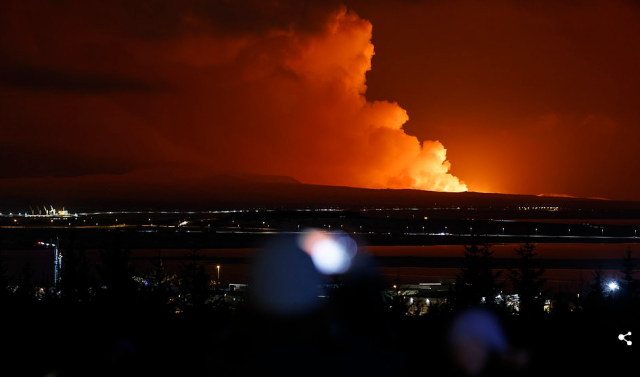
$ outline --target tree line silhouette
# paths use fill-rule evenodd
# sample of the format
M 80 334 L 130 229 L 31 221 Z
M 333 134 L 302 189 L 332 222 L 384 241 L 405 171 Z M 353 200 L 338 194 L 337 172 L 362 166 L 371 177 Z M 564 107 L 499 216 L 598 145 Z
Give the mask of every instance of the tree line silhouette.
M 435 307 L 433 311 L 439 315 L 455 313 L 473 306 L 484 306 L 502 314 L 536 318 L 575 315 L 618 315 L 624 312 L 624 317 L 632 318 L 640 313 L 640 281 L 636 275 L 638 271 L 638 265 L 630 246 L 620 260 L 619 277 L 606 277 L 602 267 L 592 271 L 591 278 L 586 287 L 576 294 L 547 286 L 548 280 L 545 276 L 546 270 L 543 266 L 543 261 L 535 252 L 536 244 L 526 242 L 514 248 L 513 267 L 502 270 L 495 268 L 493 254 L 490 244 L 473 244 L 463 246 L 464 266 L 460 268 L 446 301 Z M 508 305 L 507 296 L 516 297 L 515 305 Z
M 46 303 L 69 304 L 138 305 L 146 305 L 159 311 L 170 313 L 197 312 L 227 309 L 225 300 L 220 300 L 221 284 L 205 270 L 206 265 L 198 247 L 190 248 L 185 254 L 178 274 L 167 274 L 160 254 L 152 270 L 139 277 L 135 275 L 136 266 L 131 260 L 131 250 L 123 246 L 116 232 L 109 246 L 99 250 L 100 264 L 91 264 L 82 248 L 76 246 L 72 234 L 63 248 L 64 262 L 60 270 L 57 284 L 36 283 L 34 267 L 28 257 L 15 277 L 8 274 L 0 239 L 0 299 L 8 307 L 37 301 Z M 470 306 L 481 305 L 506 313 L 526 317 L 548 315 L 564 315 L 581 313 L 596 314 L 622 310 L 637 314 L 640 298 L 640 280 L 636 277 L 638 266 L 630 246 L 620 262 L 619 279 L 614 286 L 608 286 L 602 268 L 594 270 L 585 290 L 576 295 L 546 287 L 545 268 L 541 267 L 543 261 L 535 252 L 536 244 L 526 242 L 514 248 L 513 267 L 502 271 L 495 268 L 493 254 L 490 244 L 472 244 L 463 246 L 464 265 L 457 275 L 445 303 L 430 310 L 439 314 L 455 312 Z M 403 301 L 397 301 L 393 309 L 402 315 L 411 315 Z M 509 295 L 517 297 L 517 305 L 509 305 L 505 298 Z

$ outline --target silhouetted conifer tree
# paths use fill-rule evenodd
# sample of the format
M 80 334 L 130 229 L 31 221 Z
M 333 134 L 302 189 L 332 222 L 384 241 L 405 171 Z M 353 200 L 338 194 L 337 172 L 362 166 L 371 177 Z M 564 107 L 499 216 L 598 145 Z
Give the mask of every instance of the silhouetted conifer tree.
M 640 315 L 640 281 L 634 276 L 637 272 L 636 260 L 632 256 L 632 252 L 629 246 L 626 253 L 622 261 L 622 267 L 620 271 L 622 275 L 619 284 L 620 288 L 614 303 L 616 308 L 618 309 L 616 317 L 621 321 L 625 321 L 630 325 L 636 324 Z
M 603 271 L 601 267 L 593 272 L 592 279 L 591 283 L 589 284 L 584 302 L 584 309 L 588 312 L 592 314 L 598 314 L 603 312 L 605 304 L 606 297 L 605 284 L 604 280 Z
M 131 302 L 137 291 L 137 285 L 133 278 L 135 267 L 130 261 L 131 250 L 116 247 L 104 250 L 100 250 L 102 264 L 99 269 L 102 284 L 107 290 L 102 292 L 104 297 L 109 301 Z
M 490 245 L 478 245 L 474 244 L 469 246 L 464 246 L 464 266 L 456 278 L 452 300 L 453 308 L 462 308 L 474 305 L 480 305 L 495 306 L 495 299 L 499 291 L 500 285 L 498 281 L 501 275 L 501 271 L 494 272 L 493 263 L 493 253 L 490 249 Z
M 632 258 L 632 252 L 629 246 L 624 258 L 623 258 L 621 271 L 622 275 L 620 286 L 620 294 L 624 301 L 630 304 L 638 299 L 638 295 L 640 294 L 640 281 L 633 276 L 637 271 L 636 262 L 634 258 Z
M 61 293 L 61 298 L 66 301 L 79 302 L 87 302 L 91 299 L 92 277 L 89 262 L 83 250 L 75 250 L 70 242 L 69 248 L 65 250 L 64 259 L 60 273 L 60 280 L 58 285 Z
M 190 249 L 190 251 L 185 255 L 188 261 L 187 263 L 182 263 L 180 268 L 181 272 L 181 278 L 180 291 L 184 294 L 187 301 L 186 306 L 193 310 L 198 311 L 202 310 L 210 293 L 210 283 L 211 277 L 206 272 L 202 257 L 199 253 L 199 249 Z
M 512 282 L 514 292 L 519 296 L 519 313 L 526 316 L 534 314 L 542 314 L 544 305 L 543 294 L 543 287 L 547 280 L 541 276 L 546 272 L 539 265 L 540 260 L 536 258 L 536 254 L 534 253 L 535 245 L 527 242 L 514 250 L 519 258 L 515 259 L 515 268 L 509 269 L 508 279 Z
M 153 309 L 159 312 L 165 312 L 170 309 L 169 302 L 171 294 L 170 290 L 171 288 L 171 284 L 170 279 L 166 272 L 164 265 L 159 253 L 157 261 L 154 264 L 154 269 L 152 273 L 148 278 L 148 284 L 146 288 L 148 302 Z

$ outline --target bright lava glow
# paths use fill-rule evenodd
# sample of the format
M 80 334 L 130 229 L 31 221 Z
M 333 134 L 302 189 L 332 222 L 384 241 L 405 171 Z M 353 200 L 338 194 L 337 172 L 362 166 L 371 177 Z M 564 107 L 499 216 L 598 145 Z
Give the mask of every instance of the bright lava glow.
M 619 284 L 618 286 L 617 282 L 613 281 L 608 283 L 607 286 L 608 287 L 610 291 L 614 291 L 619 289 Z
M 340 274 L 345 272 L 351 267 L 351 259 L 355 256 L 357 249 L 355 242 L 350 237 L 343 233 L 329 234 L 316 230 L 312 230 L 300 236 L 299 243 L 302 249 L 311 256 L 314 265 L 319 272 L 326 275 Z

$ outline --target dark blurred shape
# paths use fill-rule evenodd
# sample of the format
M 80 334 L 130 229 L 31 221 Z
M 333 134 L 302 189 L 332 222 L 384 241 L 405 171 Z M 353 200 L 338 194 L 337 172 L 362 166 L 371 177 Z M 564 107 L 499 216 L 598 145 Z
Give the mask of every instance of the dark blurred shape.
M 114 341 L 111 350 L 111 361 L 116 364 L 126 364 L 131 362 L 134 358 L 136 354 L 136 350 L 132 342 L 123 338 L 121 338 Z
M 528 355 L 511 347 L 500 318 L 491 310 L 481 307 L 472 307 L 461 312 L 452 321 L 448 334 L 447 343 L 455 371 L 465 376 L 506 375 L 518 375 L 530 361 Z
M 322 282 L 322 276 L 315 268 L 310 256 L 301 249 L 296 242 L 295 238 L 288 236 L 282 236 L 271 242 L 258 252 L 254 259 L 252 267 L 251 298 L 257 307 L 269 314 L 280 316 L 291 316 L 304 315 L 316 310 L 320 306 L 319 293 L 319 288 Z

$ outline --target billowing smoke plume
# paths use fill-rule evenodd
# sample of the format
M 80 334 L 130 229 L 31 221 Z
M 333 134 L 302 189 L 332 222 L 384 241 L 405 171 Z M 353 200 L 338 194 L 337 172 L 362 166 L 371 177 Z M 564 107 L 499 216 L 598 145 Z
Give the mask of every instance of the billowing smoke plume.
M 241 171 L 292 176 L 303 182 L 376 188 L 411 188 L 448 191 L 465 191 L 467 186 L 450 173 L 444 145 L 434 140 L 421 143 L 402 129 L 409 116 L 397 103 L 367 101 L 366 72 L 370 70 L 374 49 L 371 42 L 372 24 L 343 6 L 298 3 L 273 5 L 261 1 L 207 2 L 194 0 L 133 5 L 129 2 L 67 1 L 62 5 L 44 1 L 8 3 L 0 17 L 0 54 L 5 62 L 0 65 L 0 115 L 6 127 L 0 143 L 6 154 L 20 149 L 21 144 L 40 151 L 31 171 L 4 169 L 5 177 L 54 175 L 63 176 L 103 173 L 120 174 L 170 163 L 187 164 L 204 175 L 222 171 Z M 58 156 L 42 160 L 42 155 Z

